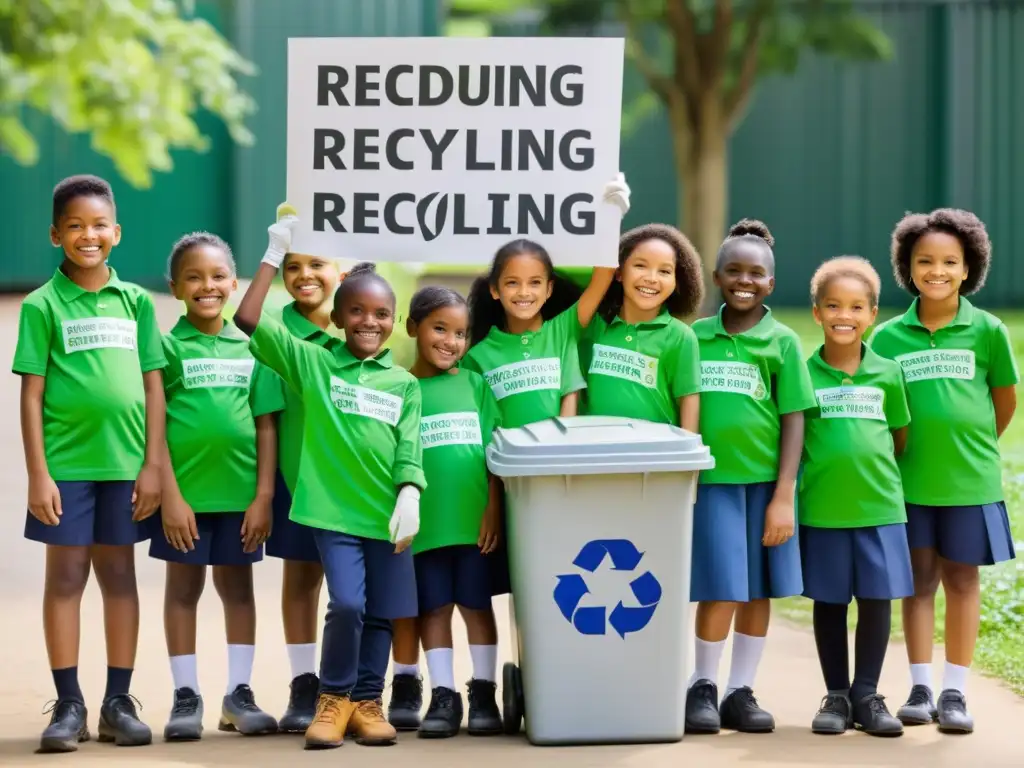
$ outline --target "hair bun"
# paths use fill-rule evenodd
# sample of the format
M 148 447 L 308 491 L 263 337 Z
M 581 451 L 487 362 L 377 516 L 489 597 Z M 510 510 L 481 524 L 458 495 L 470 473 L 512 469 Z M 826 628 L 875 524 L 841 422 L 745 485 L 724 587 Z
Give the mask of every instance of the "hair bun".
M 731 237 L 752 236 L 757 237 L 765 241 L 769 247 L 773 247 L 775 242 L 773 237 L 767 226 L 762 221 L 753 219 L 742 219 L 736 223 L 729 229 L 728 236 Z
M 347 277 L 353 277 L 362 274 L 376 274 L 376 264 L 372 262 L 360 262 L 347 271 Z

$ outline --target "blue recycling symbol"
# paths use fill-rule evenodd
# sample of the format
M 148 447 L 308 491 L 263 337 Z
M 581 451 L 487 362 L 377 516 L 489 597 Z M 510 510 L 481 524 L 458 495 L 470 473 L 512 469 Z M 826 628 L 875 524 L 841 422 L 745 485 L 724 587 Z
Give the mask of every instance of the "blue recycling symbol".
M 662 589 L 657 579 L 650 571 L 646 571 L 629 583 L 637 605 L 627 606 L 620 600 L 609 613 L 604 606 L 580 606 L 581 599 L 590 592 L 583 575 L 576 573 L 558 575 L 553 597 L 561 613 L 582 635 L 605 635 L 609 624 L 623 640 L 628 633 L 638 632 L 648 625 L 662 596 Z M 593 540 L 584 545 L 573 562 L 574 567 L 593 574 L 608 556 L 614 571 L 636 571 L 643 555 L 631 541 L 623 539 Z

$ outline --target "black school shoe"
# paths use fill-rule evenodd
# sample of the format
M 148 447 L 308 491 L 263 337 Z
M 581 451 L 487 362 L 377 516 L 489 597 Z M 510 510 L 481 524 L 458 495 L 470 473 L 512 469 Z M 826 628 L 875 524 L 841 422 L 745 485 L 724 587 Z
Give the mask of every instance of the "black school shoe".
M 689 689 L 687 693 L 685 711 L 685 734 L 718 734 L 721 728 L 721 718 L 718 705 L 718 693 L 717 686 L 709 680 L 702 679 L 695 682 Z
M 769 733 L 775 729 L 775 721 L 772 715 L 760 707 L 750 687 L 745 686 L 733 691 L 725 697 L 719 708 L 721 728 L 746 733 Z
M 849 728 L 853 726 L 852 714 L 853 706 L 848 696 L 841 694 L 828 694 L 822 700 L 820 707 L 812 722 L 811 729 L 813 733 L 825 735 L 841 735 Z
M 455 691 L 445 687 L 435 687 L 432 692 L 432 696 L 428 710 L 419 728 L 418 734 L 422 738 L 448 738 L 457 735 L 460 729 L 463 717 L 463 703 L 461 695 Z
M 396 730 L 403 731 L 417 730 L 421 725 L 421 713 L 423 702 L 423 682 L 418 676 L 403 674 L 393 675 L 392 684 L 392 691 L 388 709 L 388 721 Z
M 938 717 L 937 709 L 933 700 L 932 690 L 926 685 L 913 685 L 907 700 L 897 711 L 897 718 L 906 726 L 932 724 Z
M 290 684 L 290 693 L 288 705 L 286 711 L 278 723 L 280 733 L 304 734 L 311 724 L 315 715 L 320 682 L 318 676 L 312 673 L 305 673 L 294 678 Z
M 961 692 L 954 689 L 948 689 L 941 692 L 938 701 L 938 728 L 940 732 L 952 734 L 968 734 L 974 731 L 974 719 L 967 711 L 965 697 Z
M 77 751 L 79 743 L 89 741 L 90 735 L 87 724 L 87 708 L 83 702 L 74 699 L 56 700 L 44 713 L 51 713 L 50 722 L 42 734 L 39 749 L 39 753 L 64 753 Z
M 874 693 L 864 697 L 853 705 L 853 722 L 857 728 L 872 736 L 889 737 L 895 737 L 903 735 L 903 724 L 890 713 L 881 695 Z
M 117 746 L 144 746 L 152 743 L 152 733 L 150 728 L 139 719 L 136 708 L 137 699 L 129 694 L 118 694 L 105 699 L 101 707 L 97 738 L 101 742 L 112 742 Z
M 501 714 L 496 701 L 496 683 L 487 680 L 473 679 L 467 683 L 469 708 L 468 715 L 468 734 L 475 736 L 484 736 L 495 735 L 503 733 L 503 724 Z

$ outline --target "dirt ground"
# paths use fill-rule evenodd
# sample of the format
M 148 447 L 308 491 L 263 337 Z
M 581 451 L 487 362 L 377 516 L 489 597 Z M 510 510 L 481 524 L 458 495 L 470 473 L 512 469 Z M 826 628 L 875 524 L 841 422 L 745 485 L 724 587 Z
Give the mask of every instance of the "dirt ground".
M 779 729 L 772 735 L 723 734 L 716 737 L 690 737 L 670 745 L 532 748 L 523 736 L 479 739 L 466 736 L 444 741 L 423 741 L 406 734 L 393 749 L 371 749 L 348 744 L 341 751 L 304 752 L 299 737 L 282 736 L 250 738 L 216 732 L 218 705 L 227 674 L 221 615 L 212 588 L 201 605 L 199 652 L 200 678 L 207 705 L 207 734 L 200 743 L 168 745 L 158 740 L 171 702 L 171 678 L 165 651 L 161 616 L 162 568 L 139 546 L 139 586 L 143 604 L 142 631 L 133 691 L 143 703 L 142 716 L 158 737 L 152 747 L 125 750 L 89 742 L 73 755 L 34 755 L 39 734 L 48 720 L 40 712 L 53 694 L 41 629 L 42 548 L 22 538 L 26 485 L 19 430 L 17 377 L 9 373 L 16 337 L 19 297 L 0 297 L 0 354 L 9 371 L 0 377 L 0 399 L 9 405 L 0 411 L 0 432 L 5 461 L 0 462 L 0 490 L 7 513 L 0 518 L 0 536 L 8 543 L 0 564 L 0 590 L 5 628 L 0 634 L 0 765 L 9 768 L 66 760 L 78 765 L 128 765 L 139 768 L 325 765 L 352 758 L 369 767 L 415 763 L 419 768 L 448 767 L 455 761 L 494 766 L 603 766 L 650 768 L 685 765 L 769 767 L 796 766 L 932 766 L 1022 766 L 1024 758 L 1018 729 L 1024 721 L 1024 702 L 994 681 L 973 676 L 967 697 L 978 724 L 975 735 L 964 737 L 942 736 L 932 727 L 909 729 L 901 739 L 883 741 L 852 732 L 838 739 L 811 735 L 808 726 L 824 691 L 811 634 L 780 623 L 772 629 L 756 687 L 764 705 L 775 714 Z M 261 611 L 253 688 L 262 707 L 279 715 L 286 702 L 289 671 L 279 619 L 280 562 L 268 559 L 256 569 L 257 594 Z M 83 607 L 84 620 L 80 669 L 94 733 L 105 672 L 99 592 L 91 583 Z M 904 650 L 893 645 L 881 686 L 894 710 L 909 689 Z M 469 679 L 470 663 L 464 640 L 456 652 L 456 680 Z M 163 328 L 169 328 L 179 311 L 172 301 L 162 299 L 157 307 Z M 645 703 L 608 691 L 607 707 L 644 707 Z M 508 656 L 508 627 L 501 625 L 504 656 Z

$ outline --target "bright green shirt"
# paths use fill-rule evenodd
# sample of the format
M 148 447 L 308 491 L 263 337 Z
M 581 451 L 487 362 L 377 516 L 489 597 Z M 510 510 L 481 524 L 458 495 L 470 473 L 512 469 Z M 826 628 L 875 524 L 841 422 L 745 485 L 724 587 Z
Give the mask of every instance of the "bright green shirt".
M 699 349 L 696 337 L 690 328 L 667 312 L 663 312 L 652 320 L 630 326 L 617 316 L 609 324 L 597 316 L 584 332 L 580 347 L 581 369 L 585 371 L 587 384 L 583 412 L 594 415 L 616 416 L 679 425 L 679 399 L 700 391 L 700 366 Z
M 283 387 L 285 404 L 284 410 L 280 413 L 278 422 L 279 468 L 289 492 L 294 494 L 299 471 L 303 434 L 304 412 L 302 400 L 298 392 L 289 387 Z M 293 301 L 282 309 L 279 318 L 283 324 L 296 338 L 325 348 L 335 337 L 308 320 L 298 310 Z
M 256 362 L 249 350 L 248 338 L 231 323 L 226 321 L 219 335 L 204 334 L 183 316 L 171 331 L 162 338 L 168 363 L 163 376 L 167 405 L 167 439 L 177 483 L 186 501 L 195 513 L 238 512 L 246 510 L 254 499 L 257 486 L 257 452 L 255 418 L 284 409 L 283 387 L 275 374 L 265 366 Z
M 581 373 L 577 346 L 582 329 L 579 322 L 577 304 L 544 323 L 538 331 L 514 335 L 493 327 L 484 339 L 469 350 L 460 366 L 482 374 L 497 400 L 503 427 L 513 428 L 559 416 L 562 397 L 585 388 L 586 384 Z
M 766 314 L 754 327 L 740 334 L 729 334 L 723 326 L 721 308 L 717 315 L 696 321 L 692 326 L 700 348 L 700 434 L 715 460 L 715 468 L 700 473 L 699 483 L 746 484 L 777 481 L 778 477 L 782 415 L 806 410 L 815 404 L 809 377 L 798 337 L 790 328 L 775 320 L 770 310 L 766 308 Z
M 299 340 L 282 324 L 265 314 L 251 336 L 250 348 L 255 358 L 275 371 L 302 397 L 305 415 L 299 472 L 290 514 L 292 520 L 305 525 L 370 539 L 387 540 L 399 486 L 411 484 L 425 489 L 420 438 L 421 400 L 418 382 L 406 370 L 393 365 L 390 350 L 364 360 L 354 357 L 344 344 L 338 340 L 325 347 Z
M 853 377 L 830 366 L 821 358 L 821 347 L 807 360 L 817 405 L 806 413 L 804 453 L 799 488 L 800 523 L 804 525 L 825 528 L 861 528 L 907 522 L 899 470 L 894 453 L 892 431 L 906 426 L 911 422 L 900 366 L 877 355 L 869 347 L 863 346 L 861 364 Z
M 422 417 L 420 431 L 423 450 L 423 464 L 427 485 L 420 502 L 420 529 L 413 543 L 414 553 L 441 547 L 477 544 L 483 515 L 488 504 L 489 484 L 484 449 L 498 423 L 498 409 L 493 395 L 481 375 L 471 371 L 454 369 L 452 373 L 419 380 L 422 397 Z
M 974 307 L 966 298 L 961 297 L 958 311 L 952 322 L 932 333 L 918 320 L 918 298 L 904 314 L 880 325 L 871 338 L 871 348 L 881 356 L 895 360 L 902 366 L 913 420 L 905 453 L 899 459 L 906 499 L 909 503 L 933 506 L 972 506 L 1003 501 L 1001 460 L 990 388 L 1016 385 L 1020 378 L 1006 326 L 994 315 Z
M 58 269 L 52 278 L 25 298 L 21 306 L 17 344 L 12 368 L 15 373 L 46 377 L 42 411 L 44 445 L 48 470 L 55 481 L 98 481 L 135 480 L 145 458 L 146 435 L 143 373 L 163 369 L 166 364 L 152 299 L 142 287 L 121 281 L 111 267 L 109 281 L 95 293 L 81 288 Z

